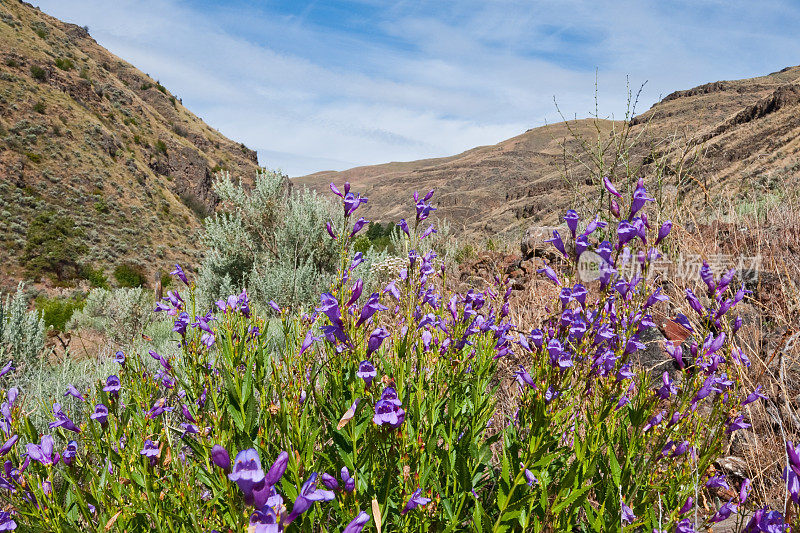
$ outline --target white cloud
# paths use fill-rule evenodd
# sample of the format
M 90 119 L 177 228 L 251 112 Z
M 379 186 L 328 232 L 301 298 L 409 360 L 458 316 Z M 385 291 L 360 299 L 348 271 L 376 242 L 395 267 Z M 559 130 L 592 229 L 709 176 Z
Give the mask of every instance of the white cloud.
M 297 175 L 330 168 L 449 155 L 479 145 L 495 143 L 532 127 L 559 120 L 552 100 L 555 95 L 565 115 L 587 116 L 594 108 L 595 67 L 599 68 L 601 113 L 622 117 L 625 109 L 625 76 L 630 73 L 633 86 L 649 79 L 642 110 L 667 93 L 717 79 L 755 76 L 793 64 L 798 43 L 794 31 L 800 21 L 797 9 L 776 0 L 761 2 L 600 2 L 581 0 L 528 2 L 452 0 L 427 4 L 362 2 L 367 19 L 358 26 L 342 26 L 313 17 L 316 9 L 332 7 L 332 2 L 309 3 L 301 14 L 278 13 L 262 7 L 244 12 L 230 7 L 199 8 L 187 0 L 38 0 L 47 13 L 86 26 L 101 45 L 160 80 L 211 126 L 259 151 L 261 163 Z

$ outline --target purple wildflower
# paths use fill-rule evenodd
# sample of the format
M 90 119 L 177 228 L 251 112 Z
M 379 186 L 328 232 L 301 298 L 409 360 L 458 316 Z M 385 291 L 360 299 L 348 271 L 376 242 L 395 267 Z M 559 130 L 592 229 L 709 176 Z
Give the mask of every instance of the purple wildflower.
M 784 521 L 784 517 L 779 511 L 772 511 L 765 508 L 756 510 L 751 519 L 741 533 L 785 533 L 789 531 L 789 525 Z
M 751 488 L 751 480 L 745 477 L 741 484 L 739 492 L 739 504 L 742 505 L 746 502 L 749 492 Z
M 352 492 L 355 488 L 355 479 L 349 475 L 349 471 L 346 467 L 342 467 L 340 472 L 340 476 L 344 484 L 344 490 L 347 492 Z
M 157 463 L 160 452 L 159 446 L 158 442 L 155 442 L 149 439 L 147 439 L 144 444 L 143 448 L 140 452 L 141 455 L 149 458 L 149 463 L 152 468 Z
M 666 220 L 662 225 L 659 230 L 657 238 L 654 244 L 657 245 L 665 238 L 670 234 L 673 224 L 671 220 Z
M 333 476 L 327 473 L 321 473 L 320 478 L 324 486 L 330 490 L 338 490 L 339 486 L 338 480 Z
M 180 266 L 180 265 L 176 263 L 175 265 L 175 269 L 170 273 L 172 276 L 177 276 L 188 288 L 189 284 L 189 283 L 187 278 L 183 270 Z
M 374 366 L 369 360 L 364 360 L 359 364 L 359 368 L 355 375 L 364 380 L 366 384 L 366 387 L 369 387 L 374 378 L 377 376 L 377 372 Z
M 149 355 L 153 358 L 157 360 L 167 372 L 172 371 L 172 367 L 167 358 L 159 354 L 153 350 L 149 350 Z M 207 328 L 207 323 L 204 322 Z
M 230 480 L 236 482 L 245 497 L 245 501 L 249 504 L 253 504 L 253 490 L 264 483 L 265 475 L 262 469 L 258 453 L 253 447 L 239 452 L 236 457 L 234 462 L 233 471 L 227 476 Z
M 166 398 L 160 398 L 154 402 L 152 407 L 146 414 L 146 419 L 153 419 L 167 411 L 171 411 L 174 409 L 166 406 Z
M 417 488 L 414 492 L 409 499 L 404 508 L 401 512 L 401 516 L 405 514 L 409 511 L 414 509 L 420 506 L 424 506 L 431 501 L 431 499 L 421 496 L 422 492 L 422 488 Z
M 332 491 L 319 489 L 317 483 L 318 473 L 312 473 L 307 481 L 303 485 L 299 494 L 293 505 L 292 510 L 286 518 L 285 524 L 289 524 L 312 506 L 316 501 L 330 501 L 334 499 L 335 495 Z
M 356 328 L 372 317 L 378 310 L 387 310 L 389 308 L 379 303 L 380 297 L 379 293 L 373 293 L 369 298 L 367 302 L 362 309 L 360 314 L 359 319 L 356 323 Z
M 655 200 L 648 196 L 646 191 L 643 185 L 643 181 L 644 180 L 640 179 L 634 192 L 631 205 L 631 212 L 630 216 L 633 217 L 637 212 L 643 208 L 646 202 L 652 202 Z
M 109 412 L 108 408 L 103 404 L 96 404 L 94 412 L 90 415 L 90 419 L 94 420 L 104 426 L 107 424 L 107 419 Z
M 667 399 L 671 396 L 677 393 L 677 388 L 674 384 L 673 380 L 670 378 L 669 374 L 666 370 L 662 375 L 662 387 L 656 390 L 656 395 L 661 399 Z
M 396 429 L 402 424 L 405 418 L 405 411 L 393 401 L 389 399 L 382 399 L 375 403 L 375 414 L 372 421 L 377 425 L 387 424 L 391 427 Z
M 527 483 L 529 487 L 533 488 L 535 484 L 539 484 L 539 481 L 535 476 L 530 470 L 526 468 L 523 473 L 525 477 Z
M 534 381 L 526 369 L 521 365 L 519 365 L 520 370 L 514 373 L 518 382 L 521 388 L 526 385 L 535 389 L 536 386 Z
M 17 525 L 13 519 L 11 513 L 4 511 L 0 511 L 0 531 L 12 531 L 16 529 Z
M 729 518 L 732 514 L 738 510 L 738 505 L 730 501 L 721 506 L 715 514 L 709 519 L 708 523 L 715 523 L 720 522 Z
M 67 388 L 67 392 L 65 392 L 64 396 L 66 396 L 70 395 L 82 401 L 86 401 L 85 397 L 71 384 L 68 384 Z
M 703 315 L 705 311 L 700 301 L 694 293 L 690 289 L 686 289 L 686 298 L 690 305 L 698 314 Z
M 621 507 L 621 520 L 625 523 L 629 523 L 627 524 L 633 523 L 636 519 L 636 517 L 632 510 L 624 501 L 620 501 Z
M 61 456 L 63 462 L 68 466 L 72 464 L 77 454 L 77 450 L 78 446 L 76 441 L 70 440 L 65 450 Z
M 366 512 L 360 511 L 358 515 L 349 523 L 345 527 L 341 533 L 360 533 L 363 529 L 366 524 L 370 521 L 370 517 Z
M 369 221 L 364 218 L 365 217 L 360 217 L 354 224 L 353 228 L 350 234 L 351 238 L 355 236 Z
M 543 268 L 537 270 L 537 273 L 543 274 L 546 276 L 557 285 L 561 287 L 561 283 L 556 274 L 554 270 L 548 265 L 544 265 Z
M 415 190 L 414 194 L 414 198 L 416 205 L 416 218 L 417 222 L 421 222 L 428 218 L 431 212 L 437 210 L 428 203 L 428 201 L 433 195 L 434 191 L 432 190 L 421 200 L 419 200 L 418 194 Z
M 622 196 L 611 183 L 608 177 L 607 176 L 603 176 L 602 180 L 605 187 L 608 191 L 610 193 L 615 196 L 619 198 L 623 197 Z
M 420 236 L 420 240 L 421 240 L 427 237 L 433 233 L 437 233 L 437 231 L 434 227 L 432 223 Z
M 54 444 L 53 436 L 45 435 L 41 438 L 40 445 L 30 443 L 26 445 L 26 451 L 29 458 L 46 466 L 53 465 L 57 463 L 59 459 L 58 453 L 53 454 Z
M 4 456 L 8 453 L 18 440 L 19 436 L 17 434 L 13 434 L 0 448 L 0 457 Z
M 289 456 L 286 451 L 282 451 L 271 466 L 265 476 L 265 483 L 274 486 L 282 477 L 288 465 Z
M 189 325 L 190 317 L 188 313 L 183 310 L 176 319 L 174 323 L 172 331 L 176 332 L 185 337 L 188 325 Z
M 366 198 L 362 198 L 360 195 L 352 193 L 347 193 L 344 197 L 344 201 L 343 203 L 346 217 L 352 215 L 356 210 L 362 203 L 367 203 L 368 199 Z
M 103 387 L 103 391 L 111 393 L 112 396 L 117 396 L 121 388 L 121 383 L 119 377 L 115 375 L 112 375 L 107 378 L 105 386 Z
M 257 509 L 251 514 L 247 531 L 254 533 L 279 533 L 283 531 L 283 526 L 275 510 L 272 506 L 266 505 L 263 508 Z
M 56 419 L 55 421 L 48 424 L 49 429 L 53 429 L 57 427 L 62 427 L 67 430 L 72 431 L 76 433 L 80 433 L 80 430 L 62 409 L 60 403 L 53 403 L 53 412 Z
M 557 230 L 553 230 L 552 233 L 553 237 L 544 241 L 548 243 L 552 243 L 557 250 L 566 258 L 568 257 L 564 244 L 560 235 Z
M 767 396 L 761 393 L 760 394 L 761 385 L 758 385 L 755 390 L 746 397 L 741 403 L 742 406 L 744 406 L 754 402 L 760 399 L 765 400 L 767 399 Z
M 709 488 L 722 488 L 730 491 L 730 487 L 725 479 L 724 474 L 719 474 L 709 478 L 704 485 Z
M 399 223 L 397 224 L 406 235 L 410 238 L 410 230 L 408 225 L 405 219 L 401 219 Z
M 367 351 L 366 355 L 368 357 L 378 349 L 379 349 L 384 340 L 389 337 L 389 333 L 384 328 L 380 327 L 374 330 L 371 334 L 368 341 L 367 347 Z
M 580 218 L 578 214 L 575 210 L 570 209 L 565 213 L 564 220 L 565 220 L 573 238 L 573 240 L 576 236 L 577 226 Z
M 726 433 L 730 434 L 731 433 L 738 430 L 748 428 L 752 426 L 745 421 L 743 415 L 739 414 L 732 422 L 730 422 L 726 428 Z

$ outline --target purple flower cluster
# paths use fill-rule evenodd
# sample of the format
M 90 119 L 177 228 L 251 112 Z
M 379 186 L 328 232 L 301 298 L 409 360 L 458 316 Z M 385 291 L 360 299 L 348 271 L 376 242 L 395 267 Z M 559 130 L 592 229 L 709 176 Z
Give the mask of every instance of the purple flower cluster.
M 377 425 L 387 425 L 395 429 L 400 427 L 405 419 L 405 411 L 401 408 L 402 403 L 398 398 L 396 391 L 393 387 L 386 387 L 381 395 L 381 399 L 375 403 L 373 422 Z
M 218 308 L 222 313 L 235 312 L 240 312 L 245 318 L 249 318 L 250 314 L 250 302 L 246 290 L 244 290 L 238 295 L 231 295 L 225 300 L 218 300 L 216 304 Z
M 786 523 L 783 515 L 779 512 L 763 508 L 755 511 L 755 512 L 741 533 L 786 533 L 790 531 L 790 525 Z
M 281 479 L 288 465 L 289 457 L 288 452 L 281 452 L 276 460 L 267 472 L 263 471 L 258 452 L 253 448 L 240 451 L 235 458 L 232 468 L 227 450 L 215 444 L 211 452 L 212 461 L 226 472 L 230 471 L 228 478 L 236 483 L 244 495 L 245 503 L 256 508 L 250 518 L 250 525 L 257 531 L 283 531 L 284 527 L 294 521 L 316 502 L 332 501 L 335 496 L 332 491 L 318 488 L 318 473 L 312 473 L 299 492 L 291 511 L 287 515 L 282 496 L 276 491 L 276 486 Z

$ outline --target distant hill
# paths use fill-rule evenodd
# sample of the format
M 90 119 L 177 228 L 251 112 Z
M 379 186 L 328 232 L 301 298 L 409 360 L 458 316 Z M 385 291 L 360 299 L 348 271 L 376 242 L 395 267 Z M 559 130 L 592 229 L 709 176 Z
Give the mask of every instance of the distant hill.
M 327 171 L 296 178 L 294 182 L 323 190 L 331 180 L 339 183 L 348 181 L 370 198 L 363 215 L 381 221 L 395 220 L 409 214 L 409 199 L 413 190 L 437 189 L 436 201 L 440 208 L 439 214 L 467 232 L 487 236 L 499 233 L 518 234 L 528 225 L 552 221 L 571 200 L 574 186 L 584 187 L 588 172 L 569 158 L 569 154 L 582 151 L 574 133 L 590 141 L 607 138 L 613 127 L 618 131 L 624 123 L 600 120 L 578 120 L 535 128 L 492 146 L 479 147 L 451 157 L 359 167 L 339 172 Z M 706 197 L 712 202 L 745 201 L 754 195 L 779 195 L 800 177 L 800 67 L 791 67 L 766 76 L 744 80 L 713 82 L 690 90 L 674 92 L 631 121 L 630 137 L 642 136 L 637 157 L 648 167 L 647 157 L 653 152 L 667 151 L 666 142 L 676 140 L 676 145 L 701 154 L 679 191 L 673 192 L 701 204 Z
M 35 216 L 46 211 L 72 219 L 88 251 L 83 259 L 90 267 L 109 271 L 125 261 L 141 265 L 151 274 L 177 260 L 197 264 L 199 255 L 196 239 L 201 217 L 216 205 L 210 187 L 214 171 L 229 169 L 234 176 L 252 180 L 258 167 L 255 152 L 221 135 L 184 107 L 180 99 L 157 81 L 99 46 L 85 29 L 56 19 L 19 0 L 4 0 L 0 2 L 0 228 L 0 274 L 17 279 L 24 276 L 18 260 L 25 244 L 28 225 Z

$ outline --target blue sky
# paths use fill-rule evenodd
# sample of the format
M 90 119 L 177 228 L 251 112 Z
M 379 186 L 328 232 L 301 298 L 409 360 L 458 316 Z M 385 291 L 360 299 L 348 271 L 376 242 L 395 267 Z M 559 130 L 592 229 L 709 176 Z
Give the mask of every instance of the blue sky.
M 340 170 L 358 165 L 450 155 L 480 145 L 496 143 L 531 128 L 560 120 L 553 98 L 566 116 L 586 117 L 594 111 L 594 85 L 597 72 L 601 116 L 623 118 L 626 106 L 626 78 L 635 89 L 646 80 L 638 111 L 643 111 L 668 93 L 712 81 L 758 76 L 800 63 L 800 2 L 784 0 L 605 1 L 593 0 L 508 1 L 498 0 L 379 1 L 131 0 L 38 0 L 38 5 L 49 14 L 90 28 L 91 35 L 103 46 L 159 80 L 183 100 L 183 104 L 226 135 L 259 151 L 260 164 L 295 176 L 326 169 Z

